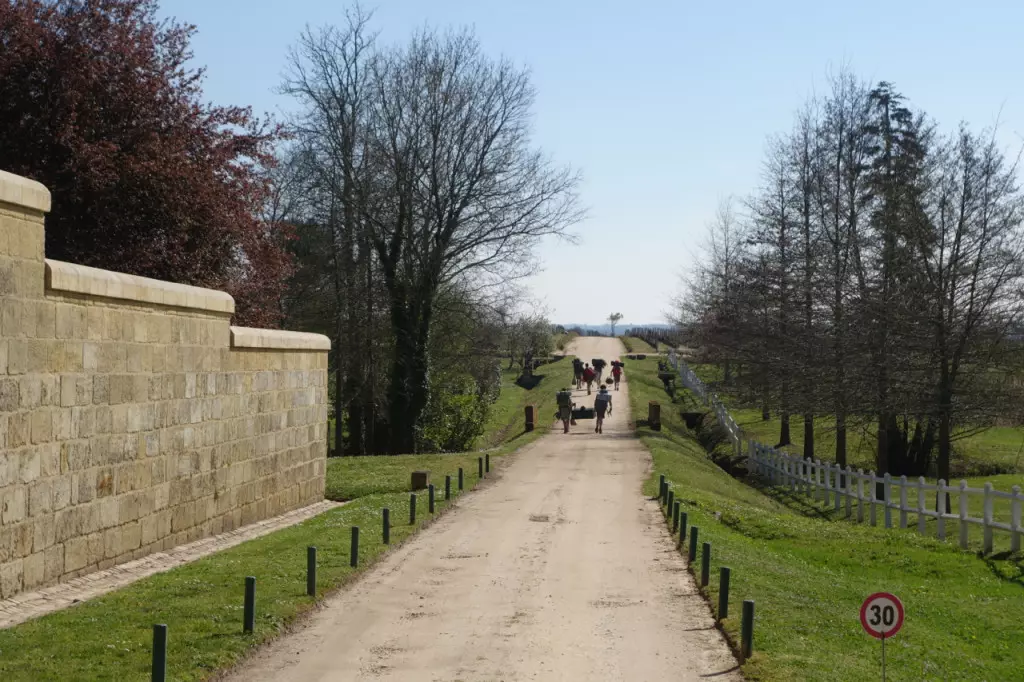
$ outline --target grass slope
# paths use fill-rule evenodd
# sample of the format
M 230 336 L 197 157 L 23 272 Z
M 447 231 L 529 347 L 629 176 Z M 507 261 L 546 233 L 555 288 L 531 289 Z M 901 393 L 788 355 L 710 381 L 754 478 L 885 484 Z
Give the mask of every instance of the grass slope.
M 690 435 L 656 377 L 656 360 L 633 362 L 629 376 L 631 402 L 636 415 L 645 415 L 648 400 L 662 401 L 662 432 L 640 427 L 637 433 L 653 454 L 654 467 L 644 492 L 656 496 L 658 474 L 666 474 L 702 541 L 712 542 L 711 583 L 703 592 L 717 606 L 719 566 L 732 568 L 730 615 L 722 624 L 728 636 L 738 642 L 742 599 L 756 601 L 755 654 L 742 669 L 751 680 L 861 680 L 879 677 L 879 644 L 862 631 L 858 617 L 860 602 L 873 591 L 891 591 L 903 600 L 907 610 L 905 629 L 888 644 L 889 680 L 1019 680 L 1024 651 L 1018 644 L 1024 636 L 1024 581 L 1015 566 L 988 561 L 910 531 L 888 530 L 804 515 L 732 478 L 712 463 Z
M 633 337 L 621 336 L 620 338 L 627 353 L 638 353 L 643 354 L 656 352 L 654 348 L 645 341 L 637 337 Z

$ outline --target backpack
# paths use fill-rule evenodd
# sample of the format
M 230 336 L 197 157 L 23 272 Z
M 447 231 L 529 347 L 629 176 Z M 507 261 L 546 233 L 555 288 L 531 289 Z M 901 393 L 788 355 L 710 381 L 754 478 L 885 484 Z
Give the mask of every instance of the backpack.
M 595 406 L 597 402 L 602 402 L 607 403 L 610 397 L 610 394 L 606 392 L 598 392 L 595 398 Z

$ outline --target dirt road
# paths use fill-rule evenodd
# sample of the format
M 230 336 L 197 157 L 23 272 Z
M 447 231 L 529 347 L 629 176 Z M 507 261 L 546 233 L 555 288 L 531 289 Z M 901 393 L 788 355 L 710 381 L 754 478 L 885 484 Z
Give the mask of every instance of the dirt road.
M 628 430 L 628 380 L 613 399 L 613 412 L 601 436 L 593 433 L 593 421 L 581 421 L 568 436 L 557 429 L 514 457 L 497 480 L 463 499 L 458 508 L 388 557 L 350 590 L 337 596 L 303 628 L 265 648 L 227 679 L 238 681 L 336 682 L 345 680 L 462 681 L 565 680 L 740 680 L 735 663 L 661 521 L 656 504 L 643 498 L 640 488 L 649 466 L 649 455 Z M 581 338 L 575 350 L 582 359 L 618 357 L 623 351 L 617 339 Z M 585 390 L 576 393 L 578 403 L 591 404 Z M 571 367 L 566 363 L 565 385 L 570 383 Z

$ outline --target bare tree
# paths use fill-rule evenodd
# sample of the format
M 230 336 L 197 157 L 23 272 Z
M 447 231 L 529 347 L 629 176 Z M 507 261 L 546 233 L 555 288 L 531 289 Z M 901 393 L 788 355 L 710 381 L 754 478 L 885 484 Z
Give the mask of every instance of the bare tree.
M 611 330 L 611 334 L 614 338 L 615 334 L 615 327 L 618 322 L 622 319 L 623 315 L 617 312 L 609 315 L 608 320 L 610 324 Z

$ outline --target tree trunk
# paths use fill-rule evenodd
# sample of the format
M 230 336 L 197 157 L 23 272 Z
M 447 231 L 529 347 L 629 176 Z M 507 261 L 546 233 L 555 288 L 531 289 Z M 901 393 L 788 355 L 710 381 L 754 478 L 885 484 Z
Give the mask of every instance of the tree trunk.
M 812 412 L 806 412 L 804 416 L 803 455 L 804 459 L 814 459 L 814 416 Z
M 846 414 L 842 409 L 837 409 L 835 417 L 836 423 L 836 439 L 835 460 L 838 465 L 842 467 L 847 466 L 847 437 Z

